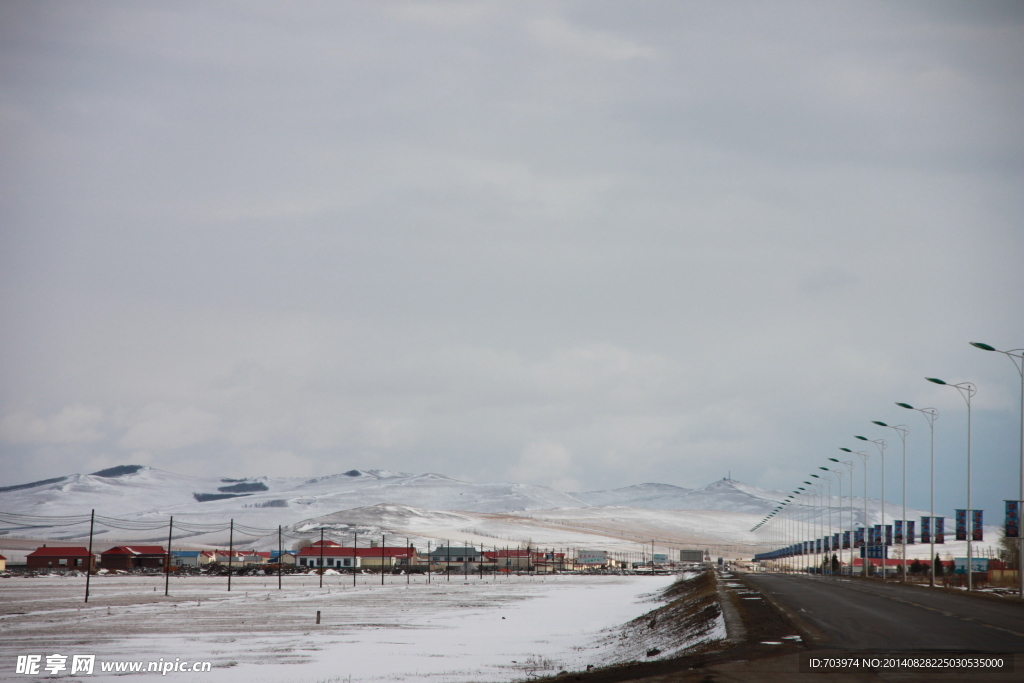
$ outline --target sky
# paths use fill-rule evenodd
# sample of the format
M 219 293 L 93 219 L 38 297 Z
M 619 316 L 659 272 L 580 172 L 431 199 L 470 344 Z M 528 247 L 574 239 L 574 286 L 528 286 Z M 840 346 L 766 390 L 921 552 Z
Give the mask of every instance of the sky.
M 939 508 L 966 507 L 967 404 L 955 390 L 926 383 L 925 376 L 977 385 L 972 404 L 972 501 L 994 523 L 1020 483 L 1020 378 L 1008 358 L 968 346 L 978 340 L 1004 350 L 1024 348 L 1024 5 L 1013 2 L 260 2 L 90 3 L 1 1 L 0 15 L 0 486 L 132 462 L 190 475 L 315 476 L 356 468 L 439 473 L 473 481 L 516 481 L 578 492 L 654 481 L 695 488 L 724 477 L 787 491 L 844 448 L 867 447 L 869 495 L 879 495 L 879 453 L 852 435 L 886 439 L 886 497 L 899 503 L 902 449 L 898 435 L 870 420 L 907 425 L 908 504 L 928 509 L 928 424 L 893 402 L 936 408 L 936 497 Z

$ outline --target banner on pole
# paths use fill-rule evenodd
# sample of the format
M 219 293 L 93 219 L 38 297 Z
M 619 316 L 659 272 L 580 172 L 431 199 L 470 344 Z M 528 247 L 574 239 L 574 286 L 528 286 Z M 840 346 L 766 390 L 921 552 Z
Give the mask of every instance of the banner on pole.
M 1020 501 L 1012 500 L 1005 500 L 1005 512 L 1004 535 L 1007 538 L 1020 538 L 1020 521 L 1019 517 L 1020 509 Z
M 907 544 L 915 544 L 915 520 L 906 520 L 907 528 Z
M 875 524 L 873 532 L 873 537 L 871 545 L 882 545 L 882 524 Z
M 935 525 L 934 532 L 935 544 L 944 544 L 944 517 L 934 517 L 934 524 Z
M 959 541 L 963 541 L 967 540 L 967 509 L 955 509 L 955 540 Z
M 895 528 L 895 538 L 894 540 L 896 544 L 903 544 L 903 532 L 904 520 L 894 520 Z
M 931 544 L 931 518 L 926 516 L 921 516 L 921 544 Z
M 840 550 L 840 533 L 833 533 L 832 540 L 832 550 Z
M 823 537 L 823 546 L 824 552 L 829 552 L 830 550 L 830 537 Z
M 854 548 L 862 548 L 865 544 L 865 529 L 862 527 L 854 530 Z
M 818 538 L 817 540 L 816 538 L 816 553 L 819 554 L 822 552 L 822 539 Z
M 893 544 L 893 525 L 885 525 L 885 541 L 884 545 L 889 546 Z
M 971 531 L 972 537 L 972 541 L 983 541 L 983 510 L 972 510 L 972 527 Z
M 851 539 L 849 530 L 843 531 L 842 546 L 843 549 L 851 549 Z

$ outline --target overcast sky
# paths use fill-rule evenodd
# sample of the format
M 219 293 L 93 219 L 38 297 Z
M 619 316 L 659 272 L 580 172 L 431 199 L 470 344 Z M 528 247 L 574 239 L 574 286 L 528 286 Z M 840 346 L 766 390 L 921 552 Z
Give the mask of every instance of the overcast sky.
M 893 402 L 936 407 L 940 505 L 966 505 L 966 405 L 954 390 L 927 384 L 924 376 L 974 382 L 974 498 L 994 523 L 1017 492 L 1020 378 L 1007 358 L 968 347 L 975 340 L 1006 349 L 1024 347 L 1024 6 L 1018 2 L 277 2 L 3 2 L 0 11 L 0 486 L 132 462 L 188 474 L 305 476 L 373 468 L 589 490 L 653 481 L 695 487 L 725 476 L 788 491 L 858 434 L 888 439 L 886 492 L 899 503 L 900 440 L 871 419 L 909 425 L 910 503 L 927 508 L 927 422 Z M 871 493 L 878 495 L 878 456 L 869 443 Z

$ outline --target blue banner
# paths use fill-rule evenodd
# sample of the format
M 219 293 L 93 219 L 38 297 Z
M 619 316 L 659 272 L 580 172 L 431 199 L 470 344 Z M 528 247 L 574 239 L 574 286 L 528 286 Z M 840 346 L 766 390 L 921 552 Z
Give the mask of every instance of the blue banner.
M 967 540 L 967 509 L 955 509 L 955 540 L 959 541 L 963 541 Z
M 934 542 L 937 544 L 944 544 L 944 517 L 937 517 L 934 519 L 935 525 L 934 535 L 935 539 Z
M 926 516 L 921 516 L 921 542 L 924 544 L 931 544 L 931 518 Z
M 865 529 L 862 527 L 854 530 L 854 547 L 857 548 L 863 547 L 865 544 Z
M 840 549 L 840 533 L 833 533 L 832 540 L 832 550 L 836 550 Z
M 892 545 L 893 529 L 892 525 L 885 525 L 885 545 L 888 546 Z
M 915 520 L 907 520 L 907 537 L 906 544 L 915 544 Z
M 1020 509 L 1020 501 L 1012 500 L 1005 500 L 1005 512 L 1004 535 L 1007 538 L 1020 538 L 1020 521 L 1019 517 Z
M 983 541 L 983 510 L 972 510 L 972 528 L 971 532 L 973 541 Z
M 847 549 L 851 548 L 851 539 L 849 530 L 843 531 L 842 548 Z
M 897 544 L 903 544 L 903 530 L 904 520 L 894 520 L 895 528 L 895 535 L 894 542 Z

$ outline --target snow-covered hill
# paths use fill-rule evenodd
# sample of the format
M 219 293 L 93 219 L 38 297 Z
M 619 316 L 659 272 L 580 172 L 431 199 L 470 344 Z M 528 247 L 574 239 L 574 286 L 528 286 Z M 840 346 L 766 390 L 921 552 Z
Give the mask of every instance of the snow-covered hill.
M 716 510 L 767 514 L 785 497 L 784 493 L 762 489 L 734 480 L 725 478 L 700 489 L 688 489 L 665 484 L 647 483 L 606 491 L 601 491 L 572 494 L 589 505 L 632 507 L 661 510 Z
M 585 506 L 583 502 L 570 495 L 542 486 L 505 483 L 470 483 L 436 474 L 417 475 L 377 470 L 350 470 L 345 473 L 309 479 L 263 477 L 242 479 L 189 477 L 149 467 L 132 465 L 117 467 L 91 474 L 78 474 L 0 489 L 0 510 L 29 515 L 54 516 L 87 514 L 90 509 L 111 517 L 131 516 L 159 510 L 160 514 L 263 517 L 257 510 L 270 510 L 274 519 L 285 517 L 292 521 L 315 515 L 384 503 L 393 503 L 429 509 L 498 512 Z
M 350 470 L 341 474 L 312 478 L 259 477 L 242 479 L 187 476 L 131 464 L 89 474 L 76 474 L 0 489 L 0 512 L 44 517 L 83 516 L 94 510 L 101 516 L 162 524 L 173 514 L 178 541 L 197 545 L 225 543 L 224 533 L 189 533 L 187 524 L 237 524 L 276 532 L 235 535 L 240 542 L 275 548 L 278 525 L 293 537 L 319 532 L 321 526 L 341 538 L 351 534 L 408 536 L 413 543 L 452 541 L 497 546 L 529 543 L 617 548 L 655 538 L 677 546 L 719 544 L 749 545 L 757 541 L 750 530 L 787 495 L 726 478 L 695 490 L 651 482 L 612 490 L 567 494 L 547 487 L 507 483 L 473 483 L 435 474 L 413 474 L 376 470 Z M 88 533 L 88 526 L 29 521 L 0 524 L 0 548 L 4 536 L 72 541 Z M 813 532 L 815 520 L 826 523 L 821 501 L 809 496 L 789 504 L 782 529 L 798 538 Z M 160 533 L 103 524 L 97 530 L 98 539 L 161 542 Z M 851 515 L 851 499 L 833 497 L 831 503 L 836 528 Z M 868 501 L 869 524 L 879 523 L 880 506 L 877 500 Z M 863 499 L 853 499 L 853 516 L 858 524 L 863 519 Z M 899 512 L 891 502 L 886 508 L 889 520 Z M 907 510 L 912 519 L 924 513 Z

